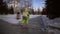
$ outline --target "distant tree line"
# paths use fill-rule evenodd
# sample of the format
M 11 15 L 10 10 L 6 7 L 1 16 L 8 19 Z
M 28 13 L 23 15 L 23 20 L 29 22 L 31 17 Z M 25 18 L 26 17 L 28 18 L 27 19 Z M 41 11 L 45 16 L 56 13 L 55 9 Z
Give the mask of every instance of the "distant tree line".
M 37 14 L 41 14 L 41 13 L 40 9 L 37 9 L 37 11 L 34 11 L 33 7 L 31 10 L 30 8 L 30 14 L 35 14 L 33 15 Z

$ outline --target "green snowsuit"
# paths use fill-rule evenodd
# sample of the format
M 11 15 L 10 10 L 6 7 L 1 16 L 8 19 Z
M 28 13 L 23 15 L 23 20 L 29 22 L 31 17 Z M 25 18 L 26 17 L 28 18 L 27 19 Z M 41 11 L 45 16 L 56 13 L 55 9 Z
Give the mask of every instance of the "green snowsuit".
M 21 25 L 25 24 L 24 23 L 25 21 L 26 25 L 28 25 L 29 15 L 29 10 L 27 9 L 26 8 L 23 12 L 23 14 L 26 16 L 22 16 L 22 21 Z

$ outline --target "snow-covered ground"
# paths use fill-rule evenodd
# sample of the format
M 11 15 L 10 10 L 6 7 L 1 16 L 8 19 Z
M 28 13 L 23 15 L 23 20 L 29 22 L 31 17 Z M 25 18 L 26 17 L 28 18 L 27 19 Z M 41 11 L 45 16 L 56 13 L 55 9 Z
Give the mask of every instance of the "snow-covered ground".
M 60 25 L 60 18 L 50 19 L 47 17 L 45 16 L 47 15 L 42 15 L 41 17 L 44 24 L 48 25 L 49 24 L 55 24 L 59 23 Z
M 18 24 L 21 20 L 22 19 L 17 20 L 16 18 L 16 14 L 12 15 L 10 14 L 8 15 L 0 15 L 0 19 L 1 19 L 9 23 L 16 24 Z M 30 15 L 29 19 L 35 18 L 41 15 Z M 21 16 L 21 18 L 22 18 L 22 17 Z
M 46 25 L 44 27 L 49 25 L 52 24 L 52 25 L 57 24 L 57 26 L 60 26 L 60 18 L 50 19 L 45 16 L 47 15 L 30 15 L 29 19 L 35 18 L 40 16 L 40 17 L 42 21 L 42 25 Z M 14 24 L 20 24 L 18 23 L 22 20 L 21 19 L 17 20 L 16 18 L 16 14 L 12 15 L 11 14 L 9 15 L 0 15 L 0 19 L 1 19 L 9 23 Z M 56 33 L 56 34 L 60 34 L 60 30 L 54 29 L 53 30 L 49 29 L 47 30 L 52 31 Z
M 42 15 L 41 18 L 43 22 L 42 22 L 44 26 L 45 24 L 45 27 L 49 25 L 51 26 L 58 27 L 60 28 L 60 17 L 58 18 L 52 19 L 48 19 L 50 18 L 46 17 L 46 15 Z M 48 30 L 48 32 L 54 32 L 56 34 L 60 34 L 60 30 L 56 29 L 53 29 L 47 28 Z

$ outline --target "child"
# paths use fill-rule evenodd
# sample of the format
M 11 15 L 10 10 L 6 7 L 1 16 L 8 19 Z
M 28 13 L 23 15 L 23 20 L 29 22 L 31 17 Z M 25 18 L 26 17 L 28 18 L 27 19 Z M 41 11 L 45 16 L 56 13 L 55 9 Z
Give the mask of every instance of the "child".
M 27 8 L 26 7 L 24 11 L 23 12 L 22 19 L 21 23 L 22 21 L 21 25 L 23 28 L 24 21 L 26 24 L 26 26 L 28 26 L 29 14 L 29 12 Z
M 16 18 L 19 19 L 20 19 L 20 12 L 17 12 L 17 14 Z

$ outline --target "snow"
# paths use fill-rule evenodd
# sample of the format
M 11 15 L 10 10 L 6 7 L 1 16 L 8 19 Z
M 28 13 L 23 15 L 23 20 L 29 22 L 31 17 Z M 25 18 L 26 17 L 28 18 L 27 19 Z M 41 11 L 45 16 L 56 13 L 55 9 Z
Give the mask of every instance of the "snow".
M 16 14 L 12 15 L 0 15 L 0 19 L 1 19 L 9 23 L 14 24 L 20 24 L 18 23 L 22 20 L 21 19 L 17 20 L 16 18 Z M 41 15 L 30 15 L 29 19 L 35 18 Z M 21 18 L 22 18 L 22 17 L 21 16 Z
M 60 17 L 58 18 L 53 19 L 49 19 L 49 18 L 45 16 L 47 15 L 42 15 L 41 18 L 43 22 L 42 22 L 45 28 L 47 28 L 48 32 L 51 32 L 52 31 L 56 34 L 60 34 L 60 30 L 56 29 L 50 29 L 49 26 L 50 24 L 52 26 L 53 25 L 60 28 Z M 47 27 L 48 25 L 48 29 Z

